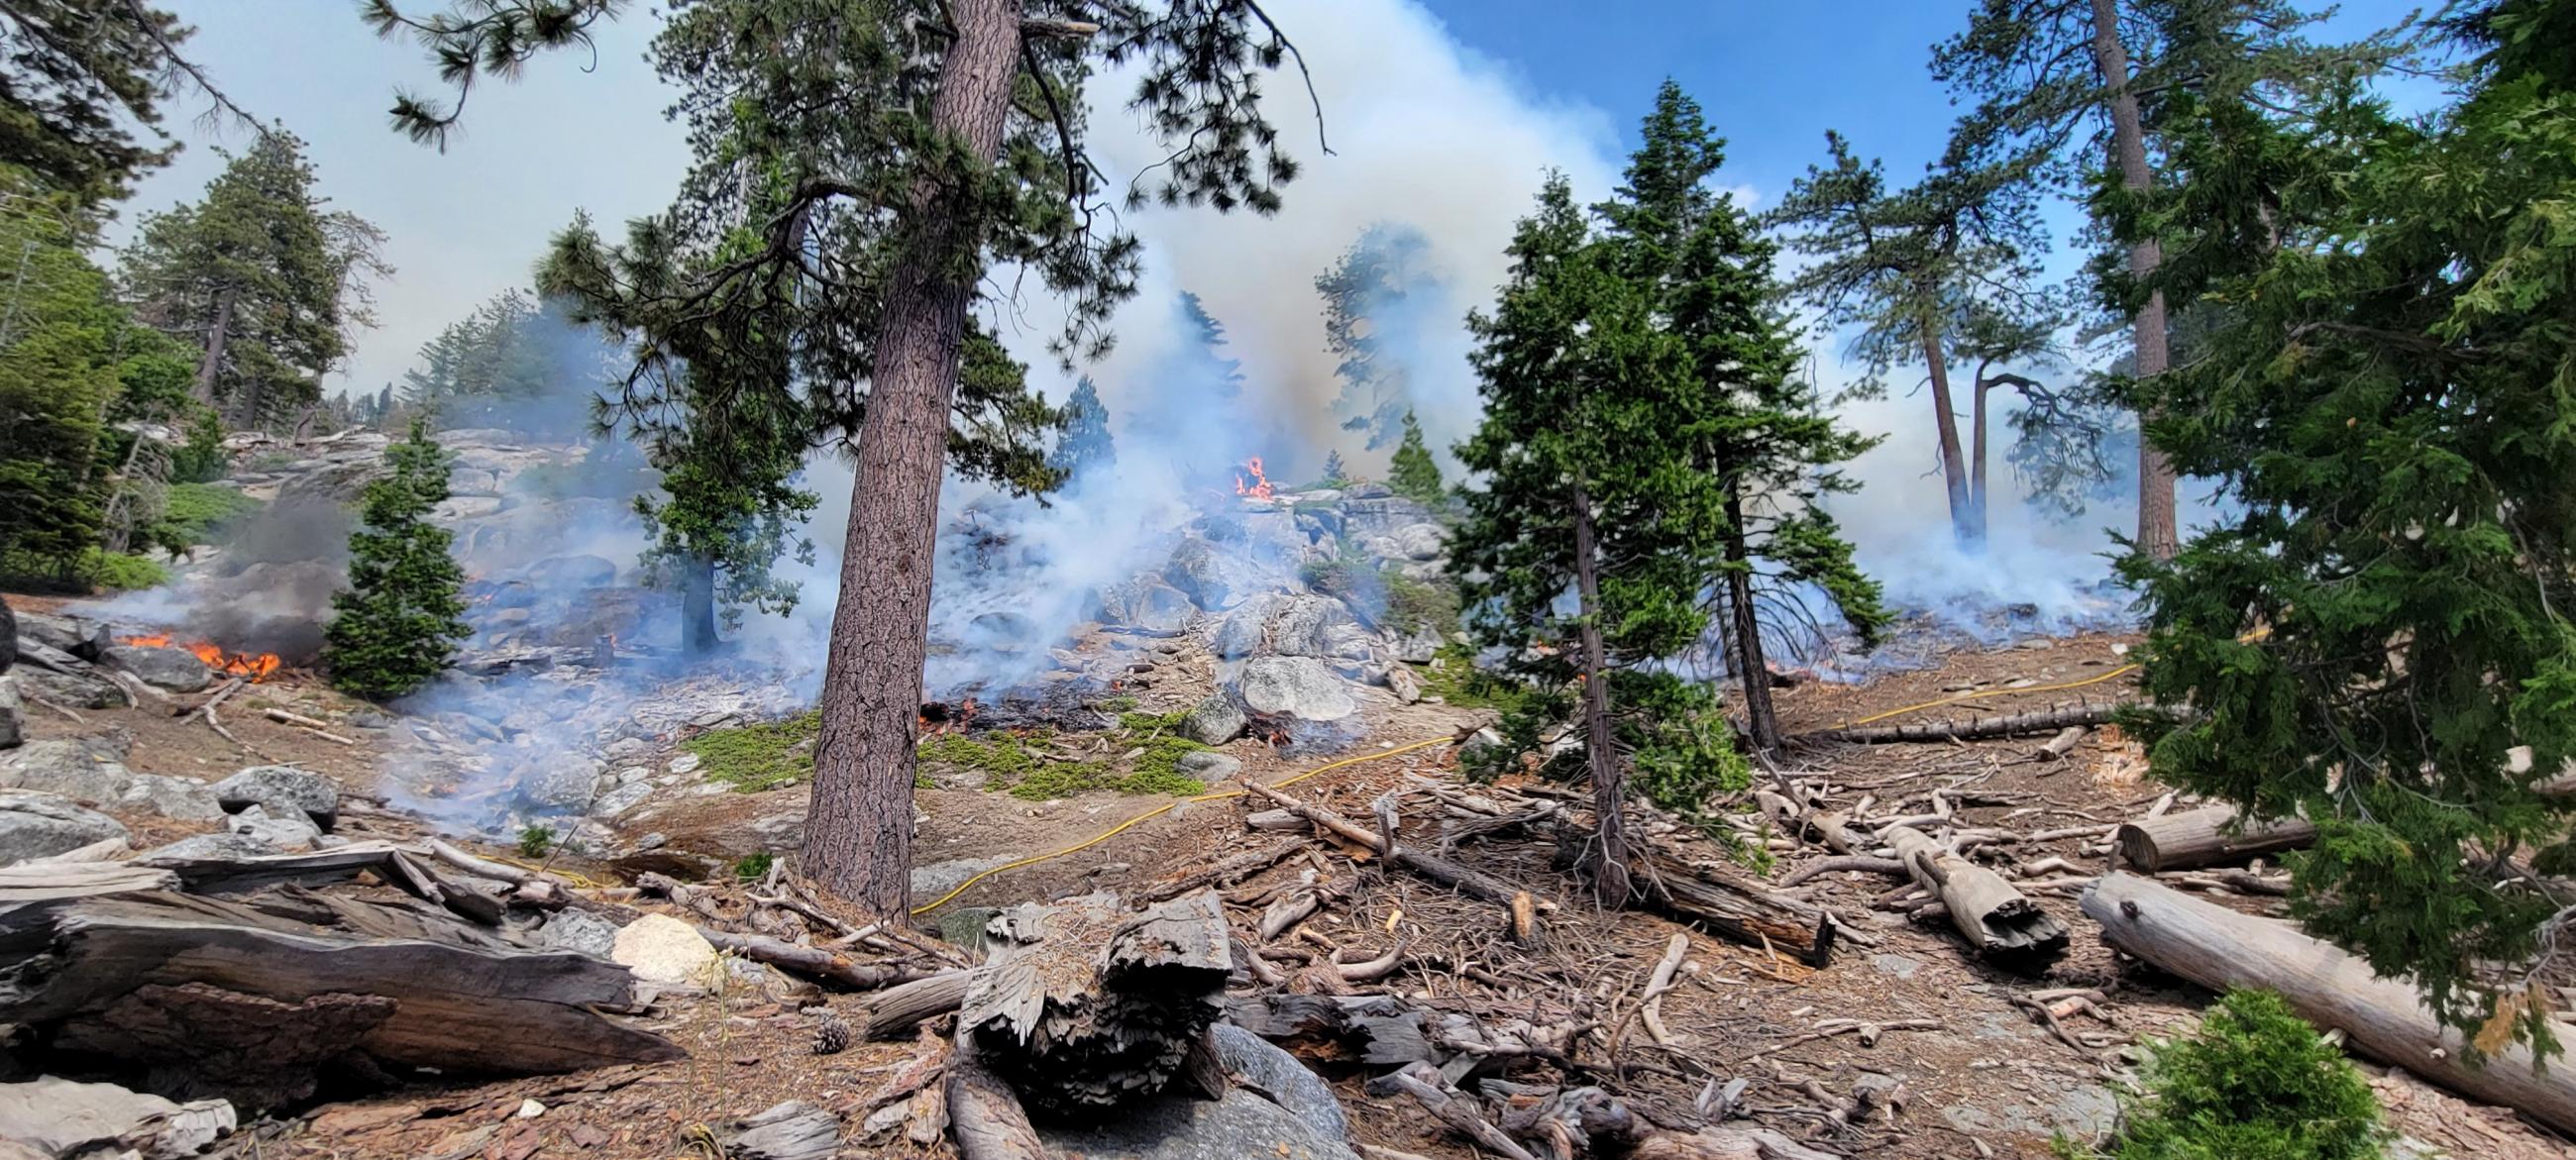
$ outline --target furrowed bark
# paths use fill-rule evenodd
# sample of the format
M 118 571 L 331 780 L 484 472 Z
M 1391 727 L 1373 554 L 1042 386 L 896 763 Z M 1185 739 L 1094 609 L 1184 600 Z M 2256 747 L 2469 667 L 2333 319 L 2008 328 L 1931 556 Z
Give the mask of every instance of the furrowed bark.
M 1728 560 L 1745 567 L 1730 571 L 1727 578 L 1738 674 L 1746 710 L 1748 731 L 1756 748 L 1766 750 L 1777 748 L 1782 739 L 1771 696 L 1769 671 L 1763 654 L 1750 577 L 1750 556 L 1744 532 L 1744 515 L 1740 492 L 1731 491 L 1728 497 Z
M 904 217 L 908 242 L 890 274 L 876 343 L 829 654 L 803 873 L 821 887 L 890 921 L 908 911 L 916 716 L 921 700 L 939 492 L 966 318 L 980 264 L 957 197 L 930 177 L 918 180 Z M 959 143 L 968 160 L 988 166 L 997 156 L 1009 111 L 1021 46 L 1018 0 L 952 0 L 953 31 L 932 109 L 932 130 Z
M 1961 544 L 1974 544 L 1982 539 L 1984 529 L 1972 525 L 1967 481 L 1960 438 L 1954 413 L 1945 351 L 1938 331 L 1926 325 L 1921 343 L 1928 371 L 1935 416 L 1939 456 L 1954 536 Z M 1937 288 L 1925 287 L 1922 291 L 1928 296 L 1936 294 Z
M 2114 160 L 2122 175 L 2123 187 L 2132 193 L 2144 193 L 2153 186 L 2138 102 L 2130 83 L 2129 61 L 2118 31 L 2118 0 L 2090 0 L 2094 32 L 2092 50 L 2099 75 L 2108 89 Z M 2136 545 L 2152 559 L 2171 559 L 2178 548 L 2173 469 L 2164 454 L 2143 437 L 2139 444 L 2139 505 Z M 2134 321 L 2135 376 L 2142 379 L 2161 374 L 2168 368 L 2167 307 L 2161 291 L 2151 294 Z M 2129 247 L 2130 275 L 2143 279 L 2161 266 L 2160 244 L 2150 236 Z
M 1612 739 L 1608 693 L 1604 677 L 1604 641 L 1596 617 L 1600 606 L 1594 526 L 1587 493 L 1578 480 L 1572 497 L 1584 688 L 1583 693 L 1587 764 L 1593 781 L 1598 842 L 1586 863 L 1594 872 L 1596 898 L 1605 906 L 1614 909 L 1625 906 L 1631 895 L 1624 807 L 1625 778 Z
M 714 564 L 710 557 L 692 554 L 682 561 L 682 602 L 681 615 L 684 647 L 691 653 L 706 653 L 720 644 L 716 625 Z
M 2365 961 L 2281 922 L 2243 914 L 2183 894 L 2141 876 L 2117 871 L 2102 877 L 2081 899 L 2082 911 L 2102 926 L 2106 940 L 2119 949 L 2212 990 L 2259 986 L 2279 993 L 2300 1015 L 2321 1027 L 2342 1030 L 2355 1050 L 2472 1098 L 2523 1112 L 2563 1132 L 2576 1133 L 2576 1070 L 2559 1063 L 2540 1069 L 2527 1046 L 2516 1044 L 2475 1063 L 2460 1032 L 2439 1023 L 2408 980 L 2380 978 Z
M 2122 864 L 2150 874 L 2241 860 L 2263 853 L 2303 847 L 2316 841 L 2316 827 L 2302 819 L 2286 818 L 2246 824 L 2239 832 L 2228 831 L 2238 814 L 2234 807 L 2222 805 L 2123 823 L 2114 834 Z
M 1837 742 L 1867 744 L 1908 743 L 1938 743 L 1953 740 L 1975 740 L 2057 731 L 2076 726 L 2092 726 L 2111 723 L 2121 705 L 2114 703 L 2066 706 L 2005 715 L 1936 720 L 1875 727 L 1832 729 L 1797 735 L 1791 742 Z

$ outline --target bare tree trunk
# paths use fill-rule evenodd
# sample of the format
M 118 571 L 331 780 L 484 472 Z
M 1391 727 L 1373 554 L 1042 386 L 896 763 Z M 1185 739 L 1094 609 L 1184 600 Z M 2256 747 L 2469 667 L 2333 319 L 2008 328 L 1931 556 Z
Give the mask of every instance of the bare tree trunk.
M 1740 492 L 1731 491 L 1727 503 L 1729 523 L 1727 550 L 1730 562 L 1744 567 L 1727 575 L 1736 667 L 1742 686 L 1749 735 L 1758 749 L 1767 750 L 1777 747 L 1781 738 L 1771 695 L 1768 667 L 1765 660 L 1753 598 L 1749 553 L 1744 532 L 1744 516 Z
M 2134 193 L 2147 191 L 2153 185 L 2138 103 L 2130 84 L 2129 61 L 2119 35 L 2117 0 L 2091 0 L 2094 34 L 2092 50 L 2101 79 L 2110 89 L 2109 108 L 2113 129 L 2113 153 L 2126 189 Z M 2139 450 L 2139 487 L 2137 548 L 2156 560 L 2171 559 L 2178 547 L 2174 474 L 2168 459 L 2141 434 Z M 2153 294 L 2134 320 L 2135 375 L 2142 380 L 2163 373 L 2169 366 L 2166 304 L 2160 291 Z M 2129 266 L 2132 277 L 2145 278 L 2157 269 L 2161 261 L 2160 244 L 2149 237 L 2130 247 Z
M 1940 462 L 1954 535 L 1962 545 L 1973 544 L 1977 538 L 1970 529 L 1970 496 L 1942 341 L 1938 333 L 1927 326 L 1921 343 L 1926 360 L 1936 417 Z
M 191 393 L 195 400 L 210 406 L 214 404 L 218 377 L 228 339 L 231 319 L 235 308 L 237 291 L 228 287 L 219 295 L 214 319 Z
M 938 502 L 951 400 L 960 365 L 963 330 L 979 266 L 965 250 L 974 244 L 953 192 L 925 178 L 917 183 L 905 214 L 907 243 L 888 278 L 858 456 L 838 603 L 832 625 L 803 872 L 827 890 L 889 919 L 908 912 L 916 717 L 921 698 Z M 956 140 L 969 158 L 988 165 L 999 153 L 1020 54 L 1019 0 L 952 0 L 952 36 L 932 108 L 932 131 Z
M 701 554 L 691 554 L 682 561 L 682 605 L 681 612 L 684 648 L 692 654 L 703 654 L 714 650 L 720 642 L 716 628 L 713 559 Z
M 1987 537 L 1989 512 L 1987 478 L 1988 446 L 1988 399 L 1992 384 L 1986 377 L 1985 368 L 1981 366 L 1972 387 L 1970 478 L 1970 512 L 1976 540 L 1981 542 Z
M 1597 899 L 1608 908 L 1624 907 L 1631 894 L 1628 866 L 1629 851 L 1624 816 L 1625 776 L 1613 743 L 1604 659 L 1605 648 L 1598 620 L 1599 597 L 1594 523 L 1586 490 L 1579 480 L 1573 493 L 1576 564 L 1587 762 L 1594 785 L 1597 846 L 1590 852 Z

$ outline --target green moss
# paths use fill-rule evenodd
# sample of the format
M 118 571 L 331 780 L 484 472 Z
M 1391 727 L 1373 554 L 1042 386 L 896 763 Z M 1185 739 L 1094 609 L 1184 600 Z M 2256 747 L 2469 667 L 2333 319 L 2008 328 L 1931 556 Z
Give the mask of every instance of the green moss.
M 1450 644 L 1441 646 L 1432 665 L 1414 666 L 1414 670 L 1426 693 L 1439 695 L 1444 703 L 1463 708 L 1485 708 L 1509 713 L 1527 705 L 1539 693 L 1504 676 L 1487 672 L 1476 667 L 1474 650 L 1464 645 Z
M 810 710 L 785 719 L 711 731 L 681 744 L 682 750 L 700 757 L 707 780 L 730 784 L 745 792 L 776 788 L 809 779 L 813 771 L 812 742 L 819 736 L 820 710 Z
M 756 881 L 766 876 L 775 864 L 775 855 L 769 852 L 761 852 L 744 856 L 736 861 L 733 867 L 736 878 L 745 881 Z
M 959 735 L 941 736 L 922 746 L 922 761 L 983 772 L 986 789 L 1031 801 L 1051 800 L 1101 790 L 1133 794 L 1192 794 L 1204 791 L 1204 783 L 1180 773 L 1176 763 L 1182 755 L 1206 748 L 1174 733 L 1185 713 L 1155 714 L 1135 711 L 1130 697 L 1120 716 L 1119 743 L 1142 752 L 1123 769 L 1117 760 L 1068 761 L 1051 758 L 1033 748 L 1052 736 L 1043 732 L 1022 736 L 998 732 L 978 738 Z
M 1104 712 L 1123 714 L 1136 710 L 1140 704 L 1135 697 L 1127 695 L 1119 695 L 1096 703 L 1093 707 Z

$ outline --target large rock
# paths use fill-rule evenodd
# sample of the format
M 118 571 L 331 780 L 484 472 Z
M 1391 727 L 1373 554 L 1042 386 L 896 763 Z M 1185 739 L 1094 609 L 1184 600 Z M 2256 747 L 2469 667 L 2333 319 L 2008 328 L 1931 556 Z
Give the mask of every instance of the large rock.
M 1290 1160 L 1358 1160 L 1348 1141 L 1349 1126 L 1328 1085 L 1282 1050 L 1241 1029 L 1221 1023 L 1213 1029 L 1220 1066 L 1243 1078 L 1215 1102 L 1179 1093 L 1163 1094 L 1123 1108 L 1117 1116 L 1091 1124 L 1047 1124 L 1038 1130 L 1050 1153 L 1114 1160 L 1240 1160 L 1249 1156 Z
M 336 823 L 339 795 L 335 784 L 320 775 L 284 766 L 263 766 L 244 769 L 213 786 L 217 798 L 224 809 L 238 812 L 257 805 L 274 818 L 288 818 L 301 814 L 309 817 L 318 828 L 327 831 Z
M 23 716 L 24 705 L 12 682 L 0 678 L 0 751 L 19 746 L 25 739 Z
M 134 776 L 122 763 L 122 748 L 105 739 L 57 739 L 31 742 L 0 759 L 0 788 L 26 790 L 58 796 L 87 806 L 111 806 L 119 802 L 134 781 Z
M 1302 595 L 1282 598 L 1270 630 L 1271 651 L 1282 655 L 1317 657 L 1345 656 L 1355 648 L 1360 658 L 1369 654 L 1347 607 L 1338 599 L 1324 596 Z
M 619 570 L 613 561 L 593 555 L 552 556 L 535 562 L 522 569 L 521 578 L 543 589 L 564 593 L 612 586 Z
M 1431 523 L 1431 512 L 1421 504 L 1409 499 L 1389 496 L 1384 498 L 1346 499 L 1342 506 L 1345 526 L 1349 534 L 1357 536 L 1391 536 L 1399 530 L 1414 525 Z
M 1279 596 L 1263 595 L 1249 598 L 1226 615 L 1217 627 L 1210 645 L 1211 651 L 1219 660 L 1230 660 L 1253 656 L 1269 650 L 1269 635 L 1271 619 Z
M 1218 545 L 1196 535 L 1185 539 L 1176 547 L 1161 574 L 1167 582 L 1189 596 L 1199 608 L 1214 611 L 1227 610 L 1251 594 L 1284 587 L 1284 578 L 1254 560 L 1250 546 L 1257 542 L 1247 535 L 1241 543 Z
M 533 934 L 534 942 L 543 947 L 575 951 L 604 959 L 611 957 L 619 931 L 618 925 L 588 911 L 568 908 L 551 914 Z
M 174 692 L 187 693 L 201 691 L 212 683 L 213 675 L 204 662 L 187 649 L 136 645 L 114 645 L 105 649 L 101 659 L 104 663 L 129 673 L 156 688 Z
M 1248 717 L 1227 693 L 1219 692 L 1205 699 L 1184 716 L 1178 727 L 1182 735 L 1202 744 L 1221 745 L 1240 735 L 1248 723 Z
M 335 505 L 353 505 L 369 482 L 389 476 L 391 471 L 380 452 L 370 449 L 339 455 L 327 460 L 301 461 L 286 468 L 289 477 L 280 487 L 276 502 L 279 507 L 319 502 Z
M 227 816 L 212 786 L 203 782 L 183 777 L 142 774 L 134 776 L 116 801 L 117 808 L 129 811 L 143 811 L 182 821 L 213 821 Z
M 1394 659 L 1410 664 L 1428 664 L 1433 660 L 1444 642 L 1436 628 L 1426 626 L 1410 633 L 1392 629 L 1386 634 Z
M 81 808 L 58 796 L 22 790 L 0 790 L 0 867 L 57 854 L 102 841 L 129 837 L 126 827 L 103 814 Z
M 1423 522 L 1405 526 L 1397 530 L 1391 537 L 1404 556 L 1415 561 L 1430 561 L 1440 558 L 1445 552 L 1447 536 L 1445 530 L 1435 523 Z
M 289 810 L 273 815 L 262 806 L 253 805 L 228 817 L 226 824 L 230 833 L 250 839 L 282 851 L 302 851 L 314 847 L 322 837 L 322 831 L 303 813 Z
M 0 1084 L 0 1139 L 28 1145 L 41 1157 L 141 1156 L 145 1160 L 166 1160 L 194 1156 L 236 1127 L 236 1114 L 228 1102 L 216 1098 L 183 1104 L 105 1083 L 84 1083 L 48 1076 L 28 1082 Z
M 718 956 L 710 943 L 689 924 L 660 914 L 648 914 L 620 930 L 612 943 L 611 960 L 627 967 L 640 980 L 660 984 L 705 984 L 712 980 Z
M 15 614 L 15 635 L 84 659 L 96 660 L 112 642 L 110 626 L 105 622 L 78 617 L 23 611 Z
M 562 757 L 523 772 L 516 784 L 519 798 L 532 809 L 549 813 L 580 812 L 591 806 L 600 790 L 602 765 L 588 758 Z
M 126 704 L 124 694 L 110 681 L 94 676 L 58 672 L 21 665 L 10 672 L 9 677 L 25 695 L 71 709 L 106 709 Z
M 1248 659 L 1231 684 L 1239 701 L 1252 712 L 1311 721 L 1334 721 L 1350 716 L 1357 708 L 1344 681 L 1333 673 L 1322 661 L 1311 657 L 1271 656 Z

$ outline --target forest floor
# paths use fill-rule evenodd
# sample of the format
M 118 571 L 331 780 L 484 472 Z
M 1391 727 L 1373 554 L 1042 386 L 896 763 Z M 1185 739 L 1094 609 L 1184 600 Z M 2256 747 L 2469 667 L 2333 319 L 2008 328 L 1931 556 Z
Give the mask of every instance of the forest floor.
M 1482 841 L 1456 856 L 1552 902 L 1543 950 L 1506 945 L 1491 908 L 1324 843 L 1269 870 L 1268 879 L 1308 872 L 1348 881 L 1348 894 L 1312 921 L 1311 941 L 1370 958 L 1400 939 L 1415 950 L 1414 965 L 1384 985 L 1425 1006 L 1489 1017 L 1548 1009 L 1629 1011 L 1673 933 L 1688 935 L 1687 981 L 1660 1003 L 1671 1044 L 1655 1044 L 1626 1020 L 1576 1055 L 1594 1059 L 1592 1081 L 1651 1105 L 1688 1109 L 1712 1080 L 1746 1079 L 1750 1119 L 1832 1153 L 1884 1157 L 2047 1156 L 2055 1132 L 2091 1139 L 2112 1125 L 2140 1043 L 2188 1028 L 2211 995 L 2113 954 L 2067 892 L 2036 897 L 2075 933 L 2071 950 L 2039 976 L 2012 974 L 1974 960 L 1951 930 L 1871 907 L 1894 883 L 1866 872 L 1822 875 L 1807 896 L 1853 925 L 1827 967 L 1813 968 L 1641 912 L 1600 912 L 1540 841 Z M 318 1107 L 262 1133 L 261 1157 L 633 1158 L 710 1155 L 702 1129 L 794 1098 L 861 1117 L 921 1044 L 867 1041 L 825 1057 L 811 1047 L 821 1014 L 758 994 L 666 995 L 646 1024 L 689 1049 L 688 1061 L 562 1076 L 421 1087 Z M 1792 754 L 1789 764 L 1895 804 L 1939 786 L 1973 789 L 1964 823 L 2036 829 L 2122 821 L 2162 798 L 2135 743 L 2096 729 L 2063 761 L 2035 758 L 2038 739 L 1814 748 Z M 1948 655 L 1940 666 L 1847 686 L 1806 681 L 1776 694 L 1784 727 L 1798 733 L 1970 693 L 1977 699 L 1921 717 L 2009 711 L 2123 696 L 2126 637 L 2093 635 Z M 31 707 L 33 737 L 129 733 L 134 771 L 212 777 L 258 761 L 296 761 L 372 797 L 388 734 L 358 728 L 349 747 L 261 718 L 263 703 L 341 722 L 356 708 L 308 677 L 286 673 L 228 707 L 224 721 L 254 754 L 160 708 L 87 711 L 78 723 Z M 917 896 L 924 902 L 984 868 L 1074 846 L 1173 799 L 1102 792 L 1038 803 L 947 781 L 918 793 Z M 1131 892 L 1281 839 L 1245 828 L 1244 815 L 1269 803 L 1238 798 L 1181 804 L 1094 845 L 976 881 L 947 906 L 1006 905 L 1103 889 Z M 1295 795 L 1355 818 L 1410 777 L 1455 779 L 1453 747 L 1372 756 L 1489 722 L 1491 712 L 1380 697 L 1366 704 L 1369 735 L 1335 754 L 1287 756 L 1248 740 L 1224 748 L 1263 784 L 1356 757 L 1298 784 Z M 2466 1103 L 2396 1071 L 2365 1065 L 2393 1124 L 2419 1154 L 2527 1160 L 2570 1155 L 2570 1142 L 2497 1109 Z M 801 815 L 806 789 L 661 798 L 616 825 L 719 856 L 780 846 L 770 819 Z M 1308 1058 L 1339 1090 L 1360 1142 L 1438 1158 L 1476 1154 L 1405 1099 L 1367 1096 L 1357 1063 Z M 2080 1049 L 2056 1037 L 2012 1000 L 2034 989 L 2098 988 L 2105 1020 L 2071 1019 L 2100 1046 Z M 1869 1072 L 1903 1083 L 1903 1106 L 1852 1126 L 1826 1124 L 1816 1093 L 1842 1093 Z M 1186 706 L 1206 693 L 1213 669 L 1201 658 L 1173 667 L 1138 697 L 1148 712 Z M 2105 864 L 2072 839 L 2018 851 L 2024 861 L 2060 856 L 2091 874 Z M 353 809 L 354 832 L 401 836 L 416 825 L 398 813 Z M 896 1134 L 843 1155 L 928 1155 Z M 130 819 L 138 847 L 179 835 L 166 823 Z M 1836 1018 L 1877 1025 L 1876 1043 L 1818 1028 Z M 841 994 L 828 1009 L 862 1022 L 867 995 Z M 615 868 L 562 858 L 555 866 L 607 880 Z M 2229 905 L 2262 912 L 2275 900 L 2229 896 Z M 1689 844 L 1696 835 L 1665 826 L 1660 839 Z M 1804 856 L 1783 846 L 1777 874 Z

